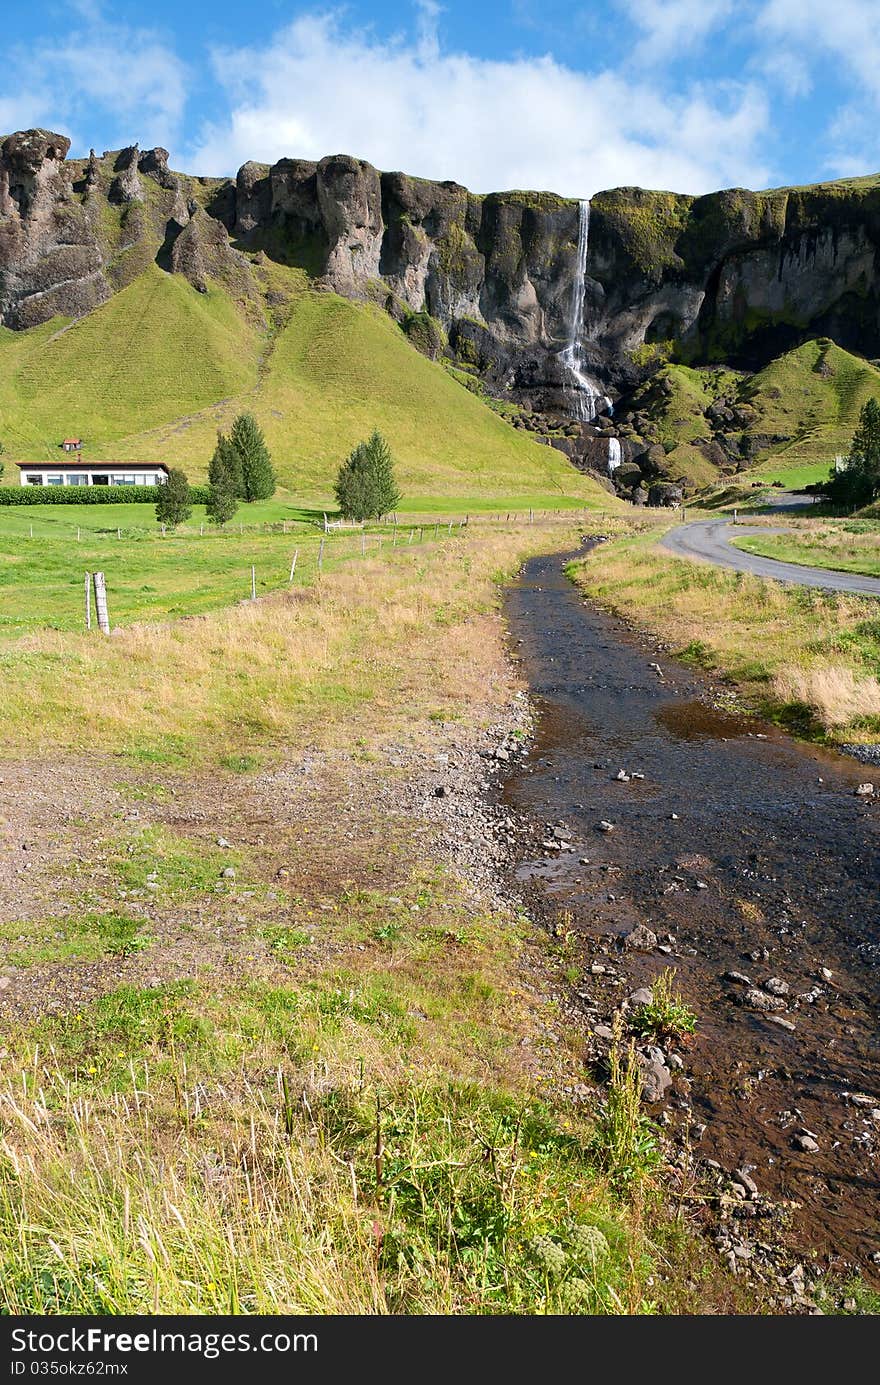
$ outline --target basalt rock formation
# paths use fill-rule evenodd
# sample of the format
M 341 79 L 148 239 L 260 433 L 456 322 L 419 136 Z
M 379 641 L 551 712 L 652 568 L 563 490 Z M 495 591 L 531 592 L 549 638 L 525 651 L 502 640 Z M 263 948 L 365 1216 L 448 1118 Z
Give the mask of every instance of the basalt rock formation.
M 693 364 L 721 361 L 749 371 L 810 337 L 825 336 L 867 357 L 880 354 L 880 292 L 876 273 L 880 234 L 880 179 L 870 178 L 760 193 L 732 190 L 697 198 L 621 187 L 591 199 L 581 322 L 572 323 L 575 278 L 579 273 L 579 204 L 549 193 L 513 192 L 476 195 L 454 182 L 433 182 L 377 169 L 349 156 L 244 164 L 234 180 L 192 178 L 169 170 L 167 151 L 130 148 L 68 162 L 69 140 L 41 129 L 11 135 L 0 146 L 0 324 L 16 329 L 89 312 L 154 260 L 204 293 L 214 280 L 236 285 L 236 301 L 258 314 L 250 268 L 257 253 L 308 270 L 318 286 L 383 305 L 427 354 L 443 354 L 481 389 L 519 404 L 517 424 L 543 434 L 581 466 L 607 470 L 609 437 L 621 437 L 616 483 L 632 489 L 663 474 L 662 452 L 627 411 L 628 401 L 668 357 Z M 581 362 L 600 391 L 619 404 L 626 425 L 619 435 L 608 411 L 585 421 L 572 406 L 572 380 L 561 354 L 575 332 L 579 336 Z M 731 459 L 721 446 L 717 465 Z

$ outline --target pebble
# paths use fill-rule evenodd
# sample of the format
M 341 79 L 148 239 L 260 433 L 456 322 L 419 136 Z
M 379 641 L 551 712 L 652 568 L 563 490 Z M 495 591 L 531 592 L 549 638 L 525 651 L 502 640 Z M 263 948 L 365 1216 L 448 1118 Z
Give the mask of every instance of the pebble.
M 216 839 L 216 845 L 222 849 L 228 849 L 231 847 L 231 843 L 225 837 L 221 836 Z
M 795 1031 L 796 1027 L 794 1022 L 780 1015 L 768 1015 L 766 1017 L 768 1022 L 788 1031 Z
M 7 976 L 0 976 L 0 991 L 3 991 L 7 989 L 11 986 L 12 982 L 11 978 Z
M 235 868 L 231 866 L 227 866 L 220 871 L 220 879 L 233 880 L 236 878 L 236 873 Z
M 646 987 L 642 987 L 633 991 L 628 998 L 628 1004 L 634 1008 L 650 1004 L 653 998 L 652 991 Z
M 611 833 L 616 825 L 606 820 L 601 820 L 598 824 L 598 830 L 607 833 Z
M 858 785 L 854 792 L 856 796 L 873 796 L 874 792 L 874 783 L 866 782 Z

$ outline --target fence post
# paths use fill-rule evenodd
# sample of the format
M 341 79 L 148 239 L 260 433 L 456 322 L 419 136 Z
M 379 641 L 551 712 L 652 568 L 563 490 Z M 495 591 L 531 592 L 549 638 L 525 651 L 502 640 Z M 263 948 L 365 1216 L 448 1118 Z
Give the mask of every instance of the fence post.
M 397 528 L 396 523 L 393 531 L 393 535 L 392 548 L 396 547 L 397 539 Z
M 91 573 L 85 572 L 85 620 L 86 628 L 89 632 L 92 626 L 91 613 Z
M 325 544 L 326 540 L 322 536 L 320 544 L 317 567 L 319 572 L 322 571 L 323 559 Z
M 105 578 L 104 572 L 96 572 L 93 575 L 96 613 L 99 628 L 104 635 L 110 635 L 110 627 Z
M 448 534 L 451 535 L 452 531 L 452 521 L 450 520 L 448 527 Z
M 531 526 L 534 522 L 534 517 L 532 507 L 529 510 L 529 523 Z
M 323 512 L 324 531 L 325 535 L 329 530 L 329 526 L 327 514 Z
M 255 567 L 253 564 L 251 570 L 251 599 L 256 600 L 256 590 Z
M 81 541 L 81 529 L 79 525 L 77 528 L 77 541 Z
M 415 530 L 411 529 L 409 534 L 408 543 L 412 545 L 413 539 L 414 541 Z
M 30 537 L 32 540 L 33 536 L 33 524 L 31 521 L 30 526 Z
M 296 549 L 294 553 L 290 569 L 289 581 L 293 582 L 298 556 L 298 549 Z

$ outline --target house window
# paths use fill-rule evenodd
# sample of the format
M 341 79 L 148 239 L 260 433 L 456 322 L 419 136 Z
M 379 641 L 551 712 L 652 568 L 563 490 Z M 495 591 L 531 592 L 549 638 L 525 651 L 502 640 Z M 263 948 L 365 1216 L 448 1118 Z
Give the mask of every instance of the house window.
M 108 485 L 108 478 L 107 474 L 93 474 L 92 479 L 92 485 Z
M 52 485 L 63 485 L 64 481 L 63 475 L 59 475 L 49 475 L 47 478 L 47 484 Z
M 41 475 L 29 475 L 25 478 L 28 485 L 41 486 L 43 483 L 43 479 Z
M 74 486 L 88 486 L 88 477 L 86 474 L 72 473 L 67 476 L 67 484 Z
M 135 485 L 135 478 L 134 474 L 113 474 L 110 479 L 112 485 L 118 486 L 125 485 Z

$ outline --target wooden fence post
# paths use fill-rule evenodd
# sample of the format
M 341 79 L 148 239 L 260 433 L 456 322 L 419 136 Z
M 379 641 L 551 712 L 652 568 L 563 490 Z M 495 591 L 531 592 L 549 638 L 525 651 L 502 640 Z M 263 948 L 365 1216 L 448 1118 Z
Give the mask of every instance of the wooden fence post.
M 251 599 L 256 600 L 256 590 L 255 567 L 253 564 L 251 570 Z
M 91 613 L 91 584 L 92 580 L 90 572 L 86 572 L 85 577 L 85 620 L 86 628 L 89 632 L 92 626 Z
M 95 572 L 93 576 L 96 614 L 99 628 L 103 634 L 110 635 L 110 628 L 105 576 L 103 572 Z
M 294 579 L 298 555 L 298 549 L 296 549 L 294 553 L 290 569 L 289 581 L 292 582 Z
M 319 572 L 322 571 L 324 550 L 326 541 L 324 537 L 321 537 L 317 566 Z

